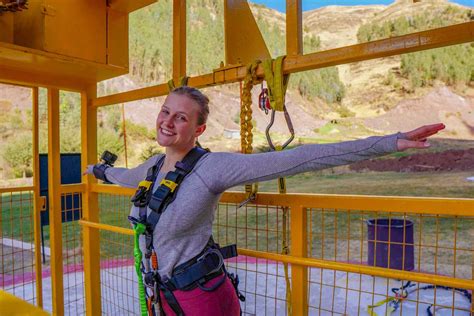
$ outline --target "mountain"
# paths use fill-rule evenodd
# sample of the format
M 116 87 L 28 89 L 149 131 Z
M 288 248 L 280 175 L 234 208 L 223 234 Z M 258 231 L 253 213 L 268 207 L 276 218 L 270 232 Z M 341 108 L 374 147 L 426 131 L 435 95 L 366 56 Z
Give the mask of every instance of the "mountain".
M 474 123 L 474 45 L 466 44 L 455 47 L 361 62 L 291 75 L 289 90 L 287 96 L 287 107 L 293 119 L 297 139 L 322 139 L 327 141 L 359 137 L 377 133 L 381 134 L 407 128 L 423 122 L 438 120 L 449 122 L 447 137 L 474 138 L 471 127 Z M 359 6 L 330 6 L 303 13 L 304 52 L 308 53 L 406 33 L 470 20 L 474 15 L 471 9 L 441 0 L 417 1 L 399 0 L 388 6 L 381 5 Z M 130 74 L 100 83 L 99 96 L 165 82 L 171 77 L 171 0 L 163 0 L 130 15 Z M 188 0 L 188 75 L 211 73 L 224 58 L 223 43 L 223 7 L 220 0 Z M 238 141 L 223 138 L 224 129 L 239 129 L 239 83 L 224 86 L 204 89 L 211 99 L 211 113 L 208 130 L 203 140 L 214 149 L 238 150 Z M 252 11 L 273 57 L 283 54 L 285 46 L 285 15 L 260 5 L 251 5 Z M 155 117 L 163 98 L 157 98 L 125 104 L 126 119 L 153 131 Z M 17 108 L 23 113 L 30 108 L 29 89 L 0 85 L 0 109 L 4 113 L 13 113 Z M 256 101 L 261 87 L 255 87 L 253 93 L 256 142 L 262 144 L 269 117 L 257 109 Z M 120 120 L 120 113 L 108 106 L 100 111 L 104 126 L 109 124 L 110 133 L 118 137 L 122 134 L 119 123 L 108 124 L 106 120 Z M 288 132 L 283 118 L 279 114 L 272 130 L 278 139 L 284 139 Z M 77 97 L 70 97 L 63 108 L 65 116 L 73 106 L 78 106 Z M 427 115 L 440 110 L 440 115 Z M 10 133 L 1 135 L 8 140 Z M 74 130 L 79 126 L 65 126 Z M 419 66 L 428 65 L 428 69 Z

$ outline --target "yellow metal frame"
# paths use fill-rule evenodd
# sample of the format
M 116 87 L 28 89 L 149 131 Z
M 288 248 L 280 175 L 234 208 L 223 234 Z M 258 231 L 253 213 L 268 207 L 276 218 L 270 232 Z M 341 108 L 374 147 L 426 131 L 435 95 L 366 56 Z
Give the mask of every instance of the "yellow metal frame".
M 132 195 L 133 191 L 128 189 L 99 185 L 92 176 L 84 176 L 82 185 L 60 185 L 59 118 L 59 89 L 81 92 L 81 109 L 82 169 L 97 161 L 97 107 L 166 95 L 168 91 L 167 83 L 97 98 L 96 94 L 98 81 L 123 74 L 125 70 L 121 54 L 111 56 L 119 66 L 107 65 L 89 61 L 81 61 L 63 56 L 7 43 L 0 43 L 0 82 L 18 84 L 33 87 L 33 132 L 35 181 L 32 189 L 34 193 L 35 247 L 39 250 L 39 204 L 38 163 L 37 159 L 38 147 L 38 86 L 48 87 L 48 166 L 50 203 L 51 257 L 53 296 L 53 314 L 64 315 L 62 260 L 61 193 L 82 192 L 83 220 L 79 221 L 83 228 L 86 315 L 97 315 L 101 313 L 99 229 L 130 235 L 131 230 L 100 224 L 98 211 L 98 193 Z M 241 249 L 240 254 L 294 264 L 292 274 L 292 314 L 303 315 L 308 313 L 308 266 L 387 277 L 405 279 L 442 285 L 474 289 L 474 281 L 460 279 L 307 258 L 307 231 L 301 227 L 307 227 L 306 208 L 328 208 L 353 210 L 362 209 L 368 211 L 402 212 L 408 214 L 432 214 L 458 216 L 474 216 L 474 199 L 460 199 L 322 195 L 310 194 L 288 194 L 282 195 L 260 193 L 254 203 L 260 204 L 287 207 L 291 208 L 291 256 Z M 474 41 L 474 21 L 431 30 L 303 55 L 302 46 L 302 0 L 287 0 L 287 18 L 286 22 L 287 56 L 282 67 L 285 74 L 413 52 Z M 226 37 L 226 56 L 227 64 L 211 73 L 189 78 L 188 85 L 201 88 L 240 81 L 246 76 L 246 65 L 239 65 L 239 55 L 242 61 L 257 59 L 266 48 L 253 49 L 252 45 L 231 44 Z M 186 73 L 186 0 L 173 0 L 173 78 L 175 82 Z M 126 19 L 124 14 L 156 1 L 152 0 L 129 1 L 125 0 L 111 0 L 109 9 L 117 11 L 115 28 L 122 29 Z M 225 24 L 227 36 L 239 24 L 232 20 L 240 14 L 232 9 L 248 7 L 246 1 L 225 1 L 228 13 Z M 37 281 L 38 306 L 42 306 L 40 251 L 35 254 Z M 221 202 L 238 204 L 245 199 L 245 193 L 228 192 L 223 195 Z M 256 22 L 247 12 L 242 14 L 253 26 Z M 0 189 L 4 192 L 22 191 L 26 188 Z M 257 69 L 258 78 L 263 78 L 263 70 L 261 66 Z M 253 43 L 262 44 L 256 34 L 252 39 Z M 229 55 L 231 48 L 239 51 L 235 55 Z M 125 47 L 121 41 L 116 47 Z
M 291 246 L 291 254 L 287 255 L 244 249 L 239 249 L 240 254 L 252 257 L 292 264 L 292 315 L 308 315 L 308 267 L 356 273 L 395 279 L 399 279 L 465 289 L 474 290 L 474 280 L 469 280 L 417 272 L 412 272 L 325 260 L 307 258 L 308 233 L 306 228 L 308 224 L 307 209 L 316 208 L 336 208 L 350 210 L 363 210 L 369 212 L 402 212 L 407 215 L 416 214 L 440 214 L 470 217 L 474 216 L 474 199 L 430 198 L 339 195 L 306 194 L 287 194 L 259 193 L 254 203 L 259 205 L 289 207 L 291 211 L 291 228 L 290 232 Z M 134 190 L 115 186 L 94 184 L 90 187 L 91 192 L 133 196 Z M 104 230 L 132 236 L 134 230 L 83 220 L 78 223 L 84 227 Z M 222 195 L 221 203 L 239 204 L 247 195 L 243 192 L 227 192 Z
M 92 227 L 85 227 L 83 231 L 84 262 L 85 286 L 86 311 L 88 315 L 99 315 L 101 312 L 100 269 L 100 244 L 97 242 L 100 238 L 99 231 Z M 83 159 L 81 159 L 82 166 L 82 170 L 86 170 L 88 164 L 97 162 L 97 109 L 90 106 L 91 99 L 96 97 L 96 87 L 94 84 L 81 94 L 81 133 L 82 155 Z M 99 222 L 98 205 L 98 194 L 87 189 L 92 185 L 98 181 L 90 175 L 82 177 L 85 184 L 85 189 L 82 200 L 83 214 L 83 218 L 88 221 Z
M 322 68 L 332 66 L 413 52 L 452 45 L 466 43 L 474 41 L 474 21 L 454 25 L 375 41 L 359 44 L 303 55 L 289 56 L 284 60 L 283 67 L 284 74 Z M 92 101 L 93 107 L 98 107 L 166 95 L 168 91 L 167 83 L 97 98 Z M 188 78 L 188 85 L 199 88 L 225 84 L 243 80 L 246 73 L 246 66 L 217 69 L 212 73 Z M 261 79 L 263 76 L 263 66 L 258 66 L 257 74 Z
M 180 78 L 186 75 L 186 8 L 186 0 L 173 0 L 173 78 L 174 82 L 178 83 Z
M 60 168 L 59 109 L 59 91 L 56 89 L 48 89 L 48 181 L 49 203 L 50 239 L 51 255 L 51 270 L 52 300 L 53 310 L 55 314 L 64 315 L 64 303 L 63 272 L 62 237 L 61 199 L 60 192 L 61 181 L 59 172 Z
M 40 250 L 41 249 L 41 239 L 40 235 L 41 231 L 40 212 L 41 212 L 40 201 L 39 156 L 39 89 L 36 87 L 32 89 L 32 93 L 33 109 L 32 113 L 33 131 L 33 193 L 34 234 L 34 239 L 35 249 Z M 35 264 L 36 282 L 37 304 L 39 307 L 43 307 L 42 284 L 42 270 L 41 251 L 35 251 Z

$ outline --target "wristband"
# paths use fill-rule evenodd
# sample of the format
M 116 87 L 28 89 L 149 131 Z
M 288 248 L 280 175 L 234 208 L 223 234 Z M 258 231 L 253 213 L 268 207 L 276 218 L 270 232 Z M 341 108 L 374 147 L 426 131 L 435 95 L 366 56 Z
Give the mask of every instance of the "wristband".
M 93 168 L 93 173 L 96 178 L 101 180 L 105 182 L 109 182 L 108 181 L 105 175 L 105 171 L 109 168 L 109 166 L 105 164 L 95 164 Z

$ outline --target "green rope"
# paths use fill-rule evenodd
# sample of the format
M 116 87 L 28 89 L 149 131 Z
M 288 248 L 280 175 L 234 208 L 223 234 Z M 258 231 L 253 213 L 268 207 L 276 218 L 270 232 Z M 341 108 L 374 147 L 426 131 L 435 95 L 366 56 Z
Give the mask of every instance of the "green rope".
M 144 224 L 138 223 L 133 228 L 135 233 L 134 238 L 134 251 L 135 267 L 138 279 L 139 297 L 141 312 L 141 316 L 148 316 L 148 312 L 146 300 L 145 289 L 143 282 L 142 273 L 141 271 L 142 253 L 139 246 L 139 236 L 144 233 L 146 228 Z

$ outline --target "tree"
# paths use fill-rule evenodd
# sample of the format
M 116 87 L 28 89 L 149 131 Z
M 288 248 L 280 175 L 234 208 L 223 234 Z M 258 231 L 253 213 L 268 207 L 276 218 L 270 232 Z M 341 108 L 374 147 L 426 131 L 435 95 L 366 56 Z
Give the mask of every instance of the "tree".
M 32 139 L 31 135 L 22 134 L 16 136 L 6 145 L 2 155 L 3 158 L 13 170 L 14 176 L 18 178 L 21 177 L 32 176 Z

